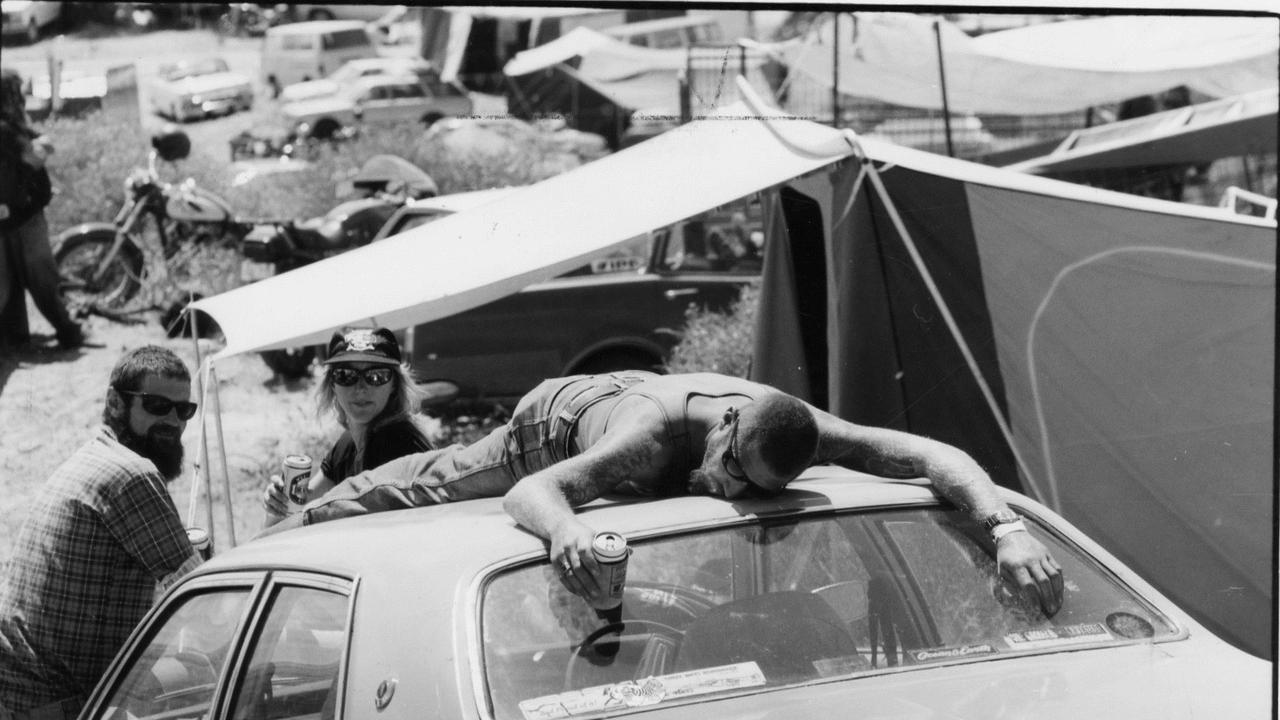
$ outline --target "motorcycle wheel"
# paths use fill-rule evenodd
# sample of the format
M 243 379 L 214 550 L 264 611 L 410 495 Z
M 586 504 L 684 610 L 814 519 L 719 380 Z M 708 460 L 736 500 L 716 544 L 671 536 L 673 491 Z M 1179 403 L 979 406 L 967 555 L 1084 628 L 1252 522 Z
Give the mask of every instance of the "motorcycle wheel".
M 74 236 L 64 241 L 55 252 L 55 261 L 63 281 L 63 294 L 70 305 L 95 305 L 100 307 L 117 309 L 123 307 L 136 296 L 141 286 L 144 263 L 143 252 L 135 245 L 129 242 L 122 245 L 108 268 L 95 280 L 93 276 L 102 259 L 106 255 L 114 241 L 114 236 L 105 233 Z
M 310 374 L 310 367 L 316 356 L 316 349 L 311 346 L 265 351 L 260 353 L 265 364 L 281 377 L 292 380 L 300 379 Z

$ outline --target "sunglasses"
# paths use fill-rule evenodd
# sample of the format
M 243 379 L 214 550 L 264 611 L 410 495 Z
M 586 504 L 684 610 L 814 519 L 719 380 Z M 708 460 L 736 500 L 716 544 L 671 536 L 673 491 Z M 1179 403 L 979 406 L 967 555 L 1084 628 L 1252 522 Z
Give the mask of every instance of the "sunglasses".
M 730 441 L 722 456 L 722 465 L 726 473 L 732 478 L 736 480 L 750 483 L 749 479 L 735 453 L 735 449 L 739 418 L 739 411 L 731 406 L 725 413 L 732 416 L 732 427 Z
M 378 387 L 386 384 L 392 380 L 394 371 L 390 368 L 368 368 L 361 370 L 345 367 L 336 367 L 331 370 L 331 376 L 335 384 L 344 387 L 354 386 L 362 377 L 366 384 L 372 387 Z
M 116 388 L 117 392 L 127 396 L 140 398 L 143 410 L 152 415 L 159 417 L 167 416 L 171 411 L 175 411 L 180 420 L 185 421 L 193 417 L 198 407 L 196 403 L 188 401 L 175 401 L 163 396 L 139 392 L 122 390 Z

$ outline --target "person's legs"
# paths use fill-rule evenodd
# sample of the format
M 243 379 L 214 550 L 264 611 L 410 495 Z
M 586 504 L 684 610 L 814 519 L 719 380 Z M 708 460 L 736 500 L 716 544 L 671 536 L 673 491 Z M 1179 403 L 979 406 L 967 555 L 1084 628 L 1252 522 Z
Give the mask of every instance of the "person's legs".
M 16 347 L 26 344 L 30 339 L 24 291 L 16 246 L 18 242 L 16 232 L 9 230 L 0 233 L 0 347 Z
M 17 229 L 17 244 L 20 251 L 26 288 L 31 294 L 38 309 L 54 327 L 59 343 L 64 346 L 76 346 L 82 343 L 83 335 L 80 325 L 73 320 L 63 304 L 59 289 L 59 276 L 48 235 L 48 222 L 41 211 Z

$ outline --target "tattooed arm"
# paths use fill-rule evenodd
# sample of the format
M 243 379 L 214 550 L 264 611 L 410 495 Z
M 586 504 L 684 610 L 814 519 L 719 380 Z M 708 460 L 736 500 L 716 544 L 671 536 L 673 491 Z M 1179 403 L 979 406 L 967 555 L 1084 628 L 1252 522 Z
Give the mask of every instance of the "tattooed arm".
M 920 436 L 893 430 L 856 425 L 814 408 L 819 428 L 819 447 L 815 463 L 831 463 L 885 477 L 896 478 L 926 477 L 941 496 L 966 513 L 978 524 L 995 512 L 1008 509 L 997 493 L 996 487 L 987 474 L 968 454 L 958 448 Z M 1025 594 L 1038 600 L 1046 615 L 1053 615 L 1062 606 L 1063 580 L 1060 567 L 1040 541 L 1025 532 L 1010 532 L 995 541 L 997 563 L 1003 575 L 1022 589 Z
M 645 414 L 641 413 L 629 423 L 609 429 L 598 442 L 582 454 L 558 463 L 520 480 L 504 497 L 504 508 L 520 525 L 549 542 L 548 560 L 556 567 L 562 569 L 561 579 L 567 588 L 591 601 L 602 599 L 607 591 L 599 580 L 600 571 L 592 549 L 595 530 L 579 520 L 572 508 L 602 496 L 625 480 L 642 482 L 658 480 L 671 452 L 659 433 L 646 422 Z

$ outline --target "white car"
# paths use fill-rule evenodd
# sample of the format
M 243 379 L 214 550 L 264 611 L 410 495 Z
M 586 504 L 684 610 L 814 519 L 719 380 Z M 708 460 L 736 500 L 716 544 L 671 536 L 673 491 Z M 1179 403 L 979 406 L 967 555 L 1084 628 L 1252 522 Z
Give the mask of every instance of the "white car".
M 231 71 L 225 61 L 220 58 L 210 58 L 197 61 L 184 61 L 160 66 L 156 80 L 149 87 L 150 106 L 153 112 L 167 116 L 178 122 L 214 115 L 229 114 L 238 110 L 248 110 L 252 107 L 254 96 L 252 81 L 248 76 Z
M 22 35 L 29 44 L 37 41 L 45 28 L 59 19 L 63 2 L 55 2 L 24 0 L 3 0 L 0 4 L 0 11 L 3 15 L 3 37 Z
M 433 89 L 414 75 L 375 75 L 357 79 L 334 95 L 288 103 L 281 107 L 285 120 L 299 138 L 328 139 L 343 128 L 353 127 L 360 123 L 421 122 L 427 126 L 444 117 L 470 114 L 472 106 L 471 100 L 460 87 L 442 82 Z
M 252 541 L 214 558 L 173 588 L 134 632 L 80 714 L 81 720 L 287 720 L 510 720 L 630 718 L 637 720 L 806 720 L 820 718 L 991 720 L 995 718 L 1168 720 L 1271 718 L 1272 666 L 1218 639 L 1095 543 L 1046 508 L 1014 493 L 1001 492 L 1062 565 L 1066 584 L 1062 608 L 1050 618 L 999 575 L 986 532 L 922 485 L 886 481 L 834 468 L 816 468 L 775 498 L 676 497 L 650 501 L 599 501 L 578 511 L 584 523 L 624 535 L 630 551 L 618 609 L 598 612 L 563 588 L 542 541 L 515 525 L 495 497 L 339 520 Z
M 439 83 L 439 77 L 431 63 L 421 57 L 375 57 L 358 59 L 349 61 L 325 78 L 295 83 L 285 86 L 280 95 L 281 103 L 293 102 L 334 95 L 359 78 L 378 75 L 417 75 L 425 82 Z

